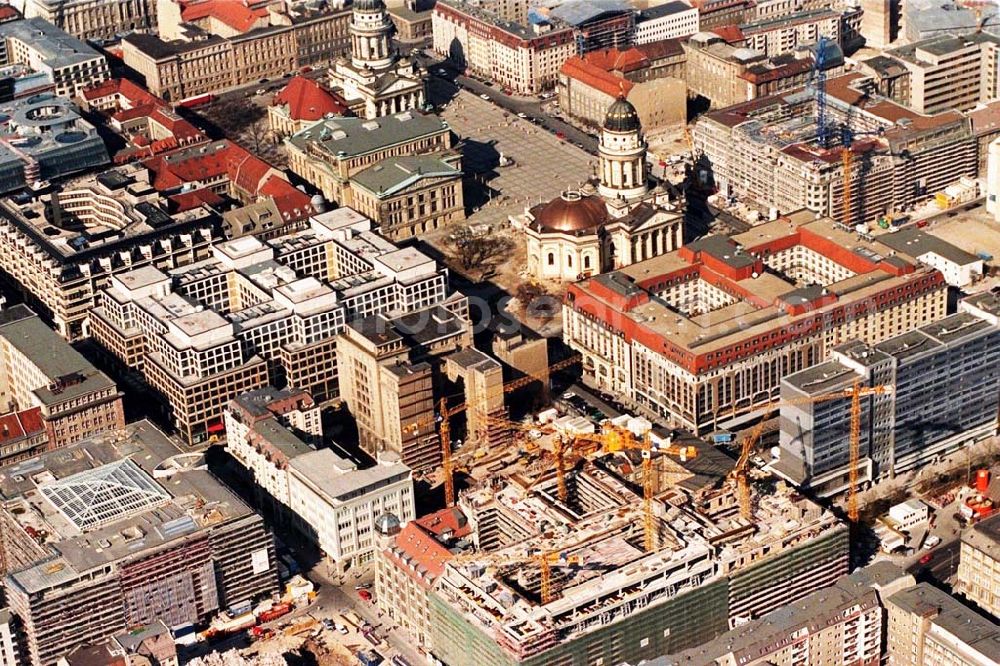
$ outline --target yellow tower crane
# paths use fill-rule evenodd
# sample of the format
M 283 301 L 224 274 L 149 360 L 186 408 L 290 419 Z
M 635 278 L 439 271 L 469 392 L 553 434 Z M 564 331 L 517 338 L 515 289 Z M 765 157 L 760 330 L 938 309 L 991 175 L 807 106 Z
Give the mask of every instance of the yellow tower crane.
M 582 558 L 578 555 L 567 555 L 564 549 L 553 551 L 521 554 L 513 553 L 472 553 L 451 558 L 448 562 L 456 565 L 475 562 L 482 563 L 489 568 L 495 569 L 503 565 L 523 563 L 533 563 L 538 565 L 540 572 L 540 596 L 542 604 L 547 604 L 553 600 L 551 579 L 553 567 L 560 567 L 581 566 Z
M 447 404 L 447 397 L 443 397 L 439 400 L 437 413 L 434 417 L 408 425 L 407 429 L 414 431 L 418 430 L 422 427 L 437 423 L 442 455 L 442 468 L 444 476 L 445 500 L 447 507 L 454 505 L 455 495 L 450 426 L 450 419 L 454 416 L 465 411 L 469 406 L 464 402 L 449 408 Z M 534 376 L 525 376 L 503 384 L 503 393 L 507 394 L 540 380 Z M 580 356 L 574 355 L 548 366 L 547 370 L 550 374 L 574 365 L 580 361 Z
M 860 437 L 861 397 L 892 393 L 892 387 L 883 385 L 868 387 L 856 382 L 849 389 L 803 398 L 773 401 L 762 408 L 758 407 L 752 411 L 762 409 L 763 413 L 760 421 L 743 440 L 739 458 L 730 475 L 736 482 L 741 515 L 745 520 L 752 520 L 753 516 L 748 474 L 750 457 L 755 451 L 766 422 L 773 411 L 787 405 L 813 404 L 846 398 L 851 400 L 850 417 L 849 462 L 848 517 L 853 523 L 858 521 L 857 487 L 860 459 Z
M 649 433 L 640 440 L 631 431 L 626 428 L 606 424 L 599 434 L 579 434 L 574 437 L 571 447 L 576 454 L 586 456 L 595 453 L 613 453 L 626 450 L 640 450 L 642 457 L 644 548 L 647 552 L 653 552 L 655 544 L 655 518 L 652 508 L 653 491 L 652 454 L 654 450 L 661 453 L 677 456 L 682 460 L 697 457 L 697 449 L 692 446 L 681 446 L 671 445 L 653 448 Z M 565 476 L 565 444 L 561 439 L 557 439 L 555 445 L 558 491 L 560 499 L 565 502 L 569 496 Z

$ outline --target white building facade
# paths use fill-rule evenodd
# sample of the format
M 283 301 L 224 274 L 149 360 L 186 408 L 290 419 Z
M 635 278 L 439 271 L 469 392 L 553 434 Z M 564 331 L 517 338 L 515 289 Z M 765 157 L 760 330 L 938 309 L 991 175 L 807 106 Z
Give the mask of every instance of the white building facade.
M 686 2 L 675 0 L 640 12 L 636 22 L 634 40 L 635 44 L 644 44 L 691 35 L 699 32 L 699 11 Z
M 392 513 L 403 523 L 415 519 L 412 473 L 409 467 L 401 463 L 394 452 L 381 452 L 376 467 L 360 470 L 353 463 L 340 457 L 328 448 L 295 457 L 288 466 L 288 488 L 293 519 L 300 530 L 312 539 L 340 573 L 374 558 L 378 546 L 375 528 L 376 522 L 383 514 Z

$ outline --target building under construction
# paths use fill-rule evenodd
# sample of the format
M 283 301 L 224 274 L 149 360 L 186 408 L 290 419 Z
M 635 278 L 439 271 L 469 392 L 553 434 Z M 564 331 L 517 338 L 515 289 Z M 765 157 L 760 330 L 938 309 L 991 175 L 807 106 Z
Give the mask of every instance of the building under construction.
M 827 585 L 848 571 L 848 530 L 833 515 L 782 484 L 755 489 L 751 519 L 743 519 L 732 482 L 726 480 L 734 461 L 701 443 L 699 456 L 682 464 L 653 452 L 651 465 L 657 485 L 652 503 L 653 547 L 646 549 L 643 498 L 626 479 L 642 460 L 622 452 L 591 460 L 580 460 L 566 473 L 567 500 L 560 501 L 556 476 L 542 467 L 542 474 L 534 478 L 527 472 L 494 478 L 462 496 L 458 504 L 468 518 L 480 553 L 452 557 L 437 581 L 429 602 L 432 650 L 445 663 L 474 663 L 481 666 L 525 664 L 552 666 L 635 663 L 706 642 L 744 620 L 754 618 Z
M 811 87 L 754 100 L 704 114 L 692 132 L 695 147 L 710 163 L 715 182 L 722 194 L 741 196 L 757 204 L 764 212 L 782 213 L 805 208 L 841 222 L 868 223 L 885 213 L 899 212 L 967 176 L 977 176 L 976 140 L 969 117 L 957 111 L 924 116 L 879 95 L 872 79 L 857 72 L 826 80 L 824 96 Z M 845 160 L 843 138 L 850 140 L 849 153 Z M 819 118 L 824 118 L 825 142 L 821 137 Z M 844 179 L 845 164 L 851 178 Z M 845 202 L 851 203 L 849 215 Z
M 147 420 L 122 430 L 98 436 L 3 469 L 0 480 L 3 501 L 0 510 L 0 546 L 6 602 L 20 620 L 27 649 L 25 664 L 49 666 L 81 644 L 99 642 L 123 631 L 159 620 L 170 626 L 205 621 L 218 611 L 270 596 L 278 589 L 273 540 L 261 518 L 206 471 L 203 453 L 183 453 Z

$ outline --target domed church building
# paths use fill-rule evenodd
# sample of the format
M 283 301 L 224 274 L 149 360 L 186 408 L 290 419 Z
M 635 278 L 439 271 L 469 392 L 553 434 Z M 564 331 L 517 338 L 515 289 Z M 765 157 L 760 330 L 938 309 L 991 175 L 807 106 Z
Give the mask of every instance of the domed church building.
M 360 117 L 372 119 L 422 108 L 425 103 L 425 86 L 426 72 L 409 58 L 400 58 L 393 45 L 392 38 L 394 26 L 383 0 L 354 0 L 352 7 L 352 17 L 349 29 L 351 40 L 351 57 L 340 57 L 329 71 L 329 85 L 344 98 L 353 112 Z
M 521 215 L 511 218 L 512 225 L 525 231 L 528 271 L 533 278 L 573 281 L 590 275 L 615 269 L 677 249 L 682 243 L 682 203 L 672 199 L 665 189 L 650 187 L 646 159 L 647 149 L 637 111 L 626 99 L 620 97 L 609 108 L 602 126 L 599 148 L 599 162 L 596 177 L 578 190 L 568 190 L 552 201 L 529 208 Z

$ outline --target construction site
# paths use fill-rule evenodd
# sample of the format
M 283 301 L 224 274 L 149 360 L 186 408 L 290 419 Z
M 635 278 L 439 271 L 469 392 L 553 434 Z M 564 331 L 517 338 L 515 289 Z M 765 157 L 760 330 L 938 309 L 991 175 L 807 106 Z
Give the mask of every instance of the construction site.
M 833 581 L 848 571 L 848 529 L 831 513 L 751 465 L 748 453 L 736 460 L 695 436 L 679 439 L 644 420 L 621 415 L 588 432 L 564 416 L 558 422 L 534 426 L 527 437 L 524 424 L 502 423 L 515 431 L 519 454 L 494 461 L 483 459 L 471 473 L 478 482 L 458 496 L 456 506 L 468 519 L 475 551 L 450 557 L 429 596 L 431 642 L 435 655 L 446 663 L 511 664 L 633 663 L 698 644 Z
M 953 110 L 931 115 L 921 115 L 879 94 L 875 80 L 857 71 L 827 80 L 818 75 L 814 83 L 798 90 L 756 99 L 703 115 L 692 132 L 695 147 L 710 164 L 712 175 L 721 195 L 738 197 L 756 205 L 762 213 L 770 217 L 803 208 L 845 224 L 869 224 L 884 215 L 899 215 L 965 177 L 977 176 L 977 139 L 968 115 Z

